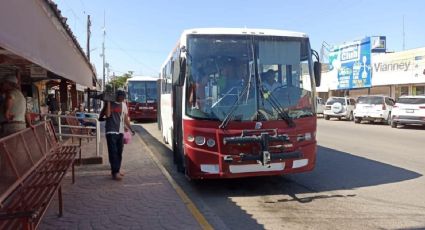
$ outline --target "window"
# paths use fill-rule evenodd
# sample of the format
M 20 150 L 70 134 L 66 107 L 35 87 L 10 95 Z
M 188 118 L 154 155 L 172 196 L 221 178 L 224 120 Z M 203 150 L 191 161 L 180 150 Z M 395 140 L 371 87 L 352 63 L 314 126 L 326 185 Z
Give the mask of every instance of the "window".
M 425 98 L 412 98 L 406 97 L 404 98 L 399 98 L 397 102 L 403 104 L 425 104 Z
M 383 99 L 385 99 L 381 96 L 363 96 L 358 98 L 357 103 L 362 104 L 375 104 L 373 105 L 379 104 L 383 104 Z
M 162 93 L 167 93 L 165 94 L 171 93 L 171 80 L 172 72 L 171 74 L 172 69 L 171 64 L 171 59 L 166 65 L 164 68 L 163 73 L 163 78 L 161 83 L 162 87 Z
M 425 95 L 425 86 L 416 86 L 415 89 L 416 89 L 414 93 L 414 95 Z
M 404 96 L 409 95 L 409 86 L 396 86 L 395 91 L 395 98 L 399 98 L 400 96 Z
M 329 98 L 327 102 L 325 103 L 328 105 L 333 105 L 335 103 L 341 103 L 343 105 L 347 104 L 346 103 L 345 99 L 343 98 Z

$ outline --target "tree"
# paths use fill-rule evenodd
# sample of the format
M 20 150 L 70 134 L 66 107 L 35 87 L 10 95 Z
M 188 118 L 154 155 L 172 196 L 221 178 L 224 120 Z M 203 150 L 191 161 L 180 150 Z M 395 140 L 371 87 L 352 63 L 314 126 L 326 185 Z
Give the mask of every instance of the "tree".
M 124 75 L 114 77 L 106 86 L 106 91 L 114 91 L 119 88 L 124 88 L 125 85 L 127 81 L 127 79 L 131 78 L 133 73 L 134 72 L 130 71 L 127 73 L 122 74 Z

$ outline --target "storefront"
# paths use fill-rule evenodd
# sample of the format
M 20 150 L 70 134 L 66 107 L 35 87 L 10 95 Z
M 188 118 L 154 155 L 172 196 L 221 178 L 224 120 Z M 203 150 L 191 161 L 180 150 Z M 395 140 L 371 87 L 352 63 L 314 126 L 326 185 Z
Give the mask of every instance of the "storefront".
M 96 78 L 95 71 L 66 23 L 66 19 L 61 16 L 60 12 L 52 1 L 45 0 L 37 1 L 15 0 L 13 1 L 4 1 L 0 10 L 0 78 L 9 75 L 17 76 L 22 91 L 27 100 L 27 107 L 34 113 L 42 113 L 48 110 L 49 95 L 53 95 L 54 104 L 58 104 L 57 110 L 69 110 L 78 106 L 78 100 L 83 98 L 84 89 L 95 87 L 93 83 Z M 79 83 L 79 91 L 75 85 Z
M 425 48 L 420 48 L 392 53 L 381 54 L 372 56 L 373 67 L 372 70 L 372 82 L 373 88 L 380 87 L 386 87 L 390 88 L 389 95 L 394 98 L 397 98 L 403 95 L 425 95 Z
M 425 95 L 425 48 L 421 48 L 392 53 L 385 53 L 385 45 L 380 41 L 384 41 L 380 36 L 378 42 L 371 37 L 370 39 L 366 38 L 359 41 L 351 42 L 334 48 L 328 55 L 329 63 L 326 72 L 322 73 L 322 85 L 317 89 L 318 95 L 324 98 L 332 96 L 348 96 L 356 98 L 362 95 L 384 95 L 392 97 L 396 99 L 402 95 Z

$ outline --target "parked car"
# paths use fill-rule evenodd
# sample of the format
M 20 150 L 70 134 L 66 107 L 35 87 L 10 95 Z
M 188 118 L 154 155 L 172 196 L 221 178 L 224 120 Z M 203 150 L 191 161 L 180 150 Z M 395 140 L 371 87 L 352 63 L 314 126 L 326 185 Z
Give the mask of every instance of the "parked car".
M 392 115 L 391 127 L 396 128 L 398 124 L 405 125 L 416 124 L 425 126 L 425 96 L 401 96 L 396 102 L 393 108 Z
M 354 122 L 359 123 L 363 120 L 371 122 L 385 122 L 390 124 L 391 118 L 391 112 L 393 107 L 395 103 L 395 100 L 387 96 L 375 95 L 368 95 L 364 96 L 357 97 L 356 107 L 354 111 Z
M 316 100 L 316 114 L 320 114 L 323 115 L 325 107 L 325 104 L 323 99 L 319 97 L 317 97 Z
M 353 120 L 353 112 L 356 103 L 354 99 L 349 97 L 330 97 L 327 101 L 325 105 L 324 116 L 325 119 L 328 120 L 333 117 L 337 118 L 339 119 L 344 118 L 348 120 Z

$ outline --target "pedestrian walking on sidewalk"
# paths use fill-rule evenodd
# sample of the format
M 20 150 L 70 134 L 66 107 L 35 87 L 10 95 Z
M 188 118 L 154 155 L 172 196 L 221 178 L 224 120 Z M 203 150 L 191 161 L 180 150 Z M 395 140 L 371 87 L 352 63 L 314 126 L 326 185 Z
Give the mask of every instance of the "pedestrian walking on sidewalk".
M 105 101 L 103 107 L 99 116 L 101 119 L 105 117 L 106 122 L 105 126 L 108 151 L 108 155 L 111 168 L 111 175 L 114 180 L 121 180 L 123 175 L 120 171 L 122 159 L 122 155 L 124 144 L 123 140 L 124 132 L 130 130 L 133 136 L 135 133 L 131 127 L 130 121 L 128 115 L 128 110 L 125 102 L 124 101 L 126 95 L 123 90 L 118 90 L 116 93 L 116 101 L 114 102 Z

